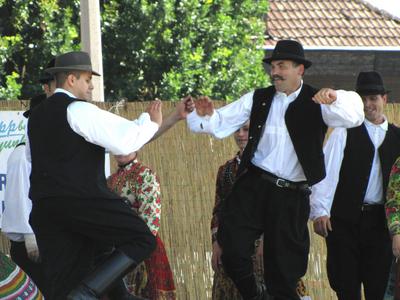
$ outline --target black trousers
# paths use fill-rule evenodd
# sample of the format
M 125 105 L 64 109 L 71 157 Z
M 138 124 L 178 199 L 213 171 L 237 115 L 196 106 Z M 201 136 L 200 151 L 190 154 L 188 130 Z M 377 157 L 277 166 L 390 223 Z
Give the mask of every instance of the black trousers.
M 39 261 L 38 263 L 34 262 L 28 257 L 24 242 L 19 242 L 11 241 L 10 254 L 12 260 L 34 281 L 36 285 L 43 294 L 47 293 L 46 292 L 44 273 L 42 264 Z
M 242 296 L 245 300 L 254 298 L 256 294 L 256 287 L 251 256 L 254 252 L 254 241 L 264 232 L 264 274 L 268 292 L 278 300 L 299 299 L 296 290 L 297 281 L 306 273 L 308 260 L 309 246 L 309 238 L 307 224 L 310 209 L 308 195 L 303 192 L 279 187 L 262 179 L 260 175 L 252 169 L 236 182 L 230 195 L 225 202 L 224 206 L 221 210 L 218 234 L 218 240 L 223 249 L 222 260 L 226 271 L 238 288 Z
M 361 212 L 360 222 L 357 224 L 337 218 L 331 218 L 332 230 L 326 239 L 327 251 L 327 268 L 329 281 L 332 288 L 337 294 L 339 300 L 357 300 L 361 299 L 361 283 L 364 285 L 365 300 L 379 300 L 383 299 L 388 280 L 392 260 L 391 241 L 387 228 L 383 205 L 381 205 L 370 211 L 365 211 Z
M 118 199 L 48 198 L 44 199 L 33 200 L 33 205 L 30 217 L 30 224 L 35 232 L 49 289 L 46 299 L 53 300 L 60 300 L 65 299 L 67 294 L 81 282 L 93 269 L 99 245 L 102 244 L 115 247 L 138 263 L 149 257 L 155 247 L 155 239 L 145 223 L 126 203 Z

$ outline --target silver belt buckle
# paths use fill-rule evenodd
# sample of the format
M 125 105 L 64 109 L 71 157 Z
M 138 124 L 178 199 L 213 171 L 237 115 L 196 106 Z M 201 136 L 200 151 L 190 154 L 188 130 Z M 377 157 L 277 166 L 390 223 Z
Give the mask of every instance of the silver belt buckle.
M 286 186 L 286 181 L 283 179 L 279 178 L 276 180 L 276 184 L 275 182 L 276 186 L 277 186 L 281 188 L 285 188 Z

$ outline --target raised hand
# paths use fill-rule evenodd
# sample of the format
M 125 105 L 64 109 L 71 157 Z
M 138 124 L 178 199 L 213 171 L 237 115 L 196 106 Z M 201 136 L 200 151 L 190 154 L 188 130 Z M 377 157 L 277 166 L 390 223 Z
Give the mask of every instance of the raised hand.
M 186 96 L 185 98 L 181 99 L 181 100 L 176 106 L 176 112 L 178 120 L 181 120 L 186 118 L 188 114 L 192 112 L 195 108 L 195 106 L 193 98 L 190 96 Z
M 337 94 L 335 90 L 328 88 L 323 88 L 316 93 L 313 98 L 313 101 L 320 104 L 330 104 L 337 100 Z
M 162 123 L 162 104 L 160 100 L 155 100 L 151 102 L 146 111 L 149 113 L 151 121 L 157 123 L 160 127 Z
M 203 116 L 207 115 L 212 116 L 213 112 L 214 114 L 214 109 L 213 102 L 206 96 L 199 96 L 195 102 L 194 101 L 195 105 L 196 111 L 199 116 Z

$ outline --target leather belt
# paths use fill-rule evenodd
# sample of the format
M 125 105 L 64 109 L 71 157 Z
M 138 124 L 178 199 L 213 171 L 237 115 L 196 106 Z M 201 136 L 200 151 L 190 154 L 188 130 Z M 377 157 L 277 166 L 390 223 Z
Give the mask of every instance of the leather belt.
M 306 182 L 294 182 L 281 178 L 278 177 L 268 172 L 263 170 L 256 166 L 252 165 L 248 168 L 254 171 L 259 174 L 261 178 L 281 188 L 286 188 L 288 189 L 301 191 L 309 193 L 311 192 L 309 186 Z

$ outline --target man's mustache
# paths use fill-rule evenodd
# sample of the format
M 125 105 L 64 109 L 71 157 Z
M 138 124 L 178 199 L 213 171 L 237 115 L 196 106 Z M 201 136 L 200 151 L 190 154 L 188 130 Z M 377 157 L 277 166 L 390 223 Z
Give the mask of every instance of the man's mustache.
M 272 81 L 279 80 L 284 80 L 284 78 L 278 75 L 274 75 L 273 77 L 272 75 Z

